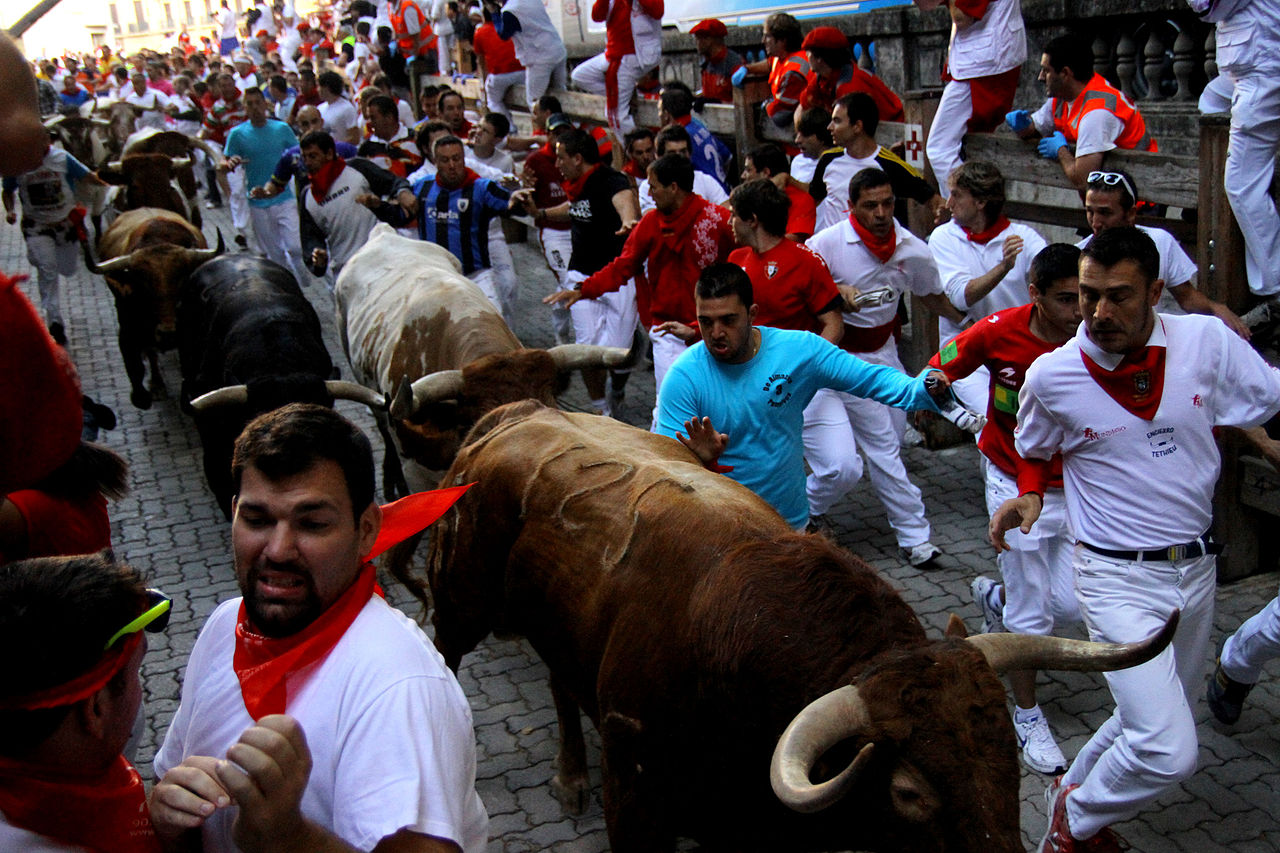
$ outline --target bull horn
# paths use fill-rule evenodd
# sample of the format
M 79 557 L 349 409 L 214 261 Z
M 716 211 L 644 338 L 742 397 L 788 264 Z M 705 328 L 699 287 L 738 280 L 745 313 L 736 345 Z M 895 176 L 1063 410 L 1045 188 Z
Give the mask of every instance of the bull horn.
M 123 255 L 89 266 L 90 271 L 100 275 L 119 272 L 128 269 L 132 255 Z M 86 242 L 86 263 L 88 267 L 88 251 Z
M 203 249 L 191 248 L 186 250 L 185 255 L 188 261 L 198 265 L 210 260 L 224 253 L 226 248 L 224 239 L 219 229 L 217 232 L 218 236 L 218 243 L 216 248 L 211 249 L 207 248 Z
M 353 382 L 338 380 L 326 380 L 325 385 L 328 393 L 336 399 L 350 400 L 367 406 L 372 409 L 383 410 L 388 409 L 388 402 L 385 395 L 376 392 L 362 385 Z
M 192 165 L 192 161 L 190 157 L 185 157 L 181 158 L 171 158 L 171 169 L 176 170 L 190 167 Z
M 91 118 L 90 120 L 93 125 L 100 127 L 110 127 L 110 121 L 105 119 L 97 118 Z
M 870 714 L 857 686 L 846 685 L 828 693 L 813 701 L 794 718 L 780 738 L 773 754 L 770 772 L 771 783 L 776 796 L 788 807 L 801 813 L 813 813 L 830 806 L 848 790 L 868 763 L 874 748 L 874 743 L 867 743 L 844 770 L 828 781 L 817 784 L 810 782 L 810 770 L 827 750 L 838 743 L 866 729 L 870 722 Z
M 123 166 L 122 161 L 109 161 L 105 166 L 105 168 L 111 171 L 120 171 Z
M 87 240 L 81 242 L 86 268 L 93 274 L 102 275 L 103 273 L 102 267 L 94 260 L 89 241 Z
M 998 674 L 1021 670 L 1109 671 L 1136 666 L 1149 660 L 1161 652 L 1174 637 L 1181 611 L 1174 610 L 1162 628 L 1145 640 L 1129 643 L 1102 643 L 1045 636 L 1000 633 L 975 635 L 966 639 L 981 651 L 992 669 Z
M 455 398 L 461 393 L 463 386 L 462 372 L 458 370 L 445 370 L 435 372 L 410 383 L 407 378 L 403 378 L 390 405 L 390 414 L 399 419 L 406 419 L 416 415 L 425 405 Z
M 44 120 L 44 128 L 51 130 L 58 126 L 65 120 L 66 116 L 62 115 L 57 115 Z
M 206 393 L 192 400 L 190 404 L 193 410 L 197 412 L 207 412 L 218 407 L 245 404 L 248 400 L 247 386 L 241 384 L 223 387 Z
M 619 369 L 634 366 L 640 360 L 647 338 L 638 326 L 633 335 L 630 349 L 581 344 L 566 344 L 557 346 L 547 351 L 552 358 L 558 370 L 563 371 L 596 368 L 604 368 Z

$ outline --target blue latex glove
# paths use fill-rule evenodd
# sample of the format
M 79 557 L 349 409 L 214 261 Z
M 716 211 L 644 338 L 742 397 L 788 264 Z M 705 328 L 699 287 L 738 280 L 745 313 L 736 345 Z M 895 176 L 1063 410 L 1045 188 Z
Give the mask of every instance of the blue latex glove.
M 731 76 L 731 84 L 735 87 L 742 88 L 748 73 L 747 67 L 744 65 L 738 68 Z
M 1007 125 L 1016 133 L 1020 133 L 1030 128 L 1032 124 L 1031 113 L 1026 110 L 1014 110 L 1006 114 L 1005 119 Z
M 1055 132 L 1053 135 L 1043 138 L 1039 143 L 1037 147 L 1039 154 L 1046 159 L 1057 159 L 1059 151 L 1064 147 L 1068 147 L 1069 143 L 1065 137 L 1061 132 Z

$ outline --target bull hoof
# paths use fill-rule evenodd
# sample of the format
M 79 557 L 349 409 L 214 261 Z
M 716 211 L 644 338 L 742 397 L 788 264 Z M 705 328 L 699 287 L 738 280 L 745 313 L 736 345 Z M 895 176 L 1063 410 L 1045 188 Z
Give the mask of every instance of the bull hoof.
M 574 777 L 566 780 L 560 774 L 551 779 L 551 786 L 555 797 L 561 804 L 562 810 L 566 815 L 579 816 L 586 812 L 590 802 L 590 791 L 588 779 L 584 776 Z
M 153 400 L 153 396 L 151 392 L 144 389 L 136 389 L 131 393 L 130 398 L 132 404 L 137 408 L 145 410 L 150 408 Z

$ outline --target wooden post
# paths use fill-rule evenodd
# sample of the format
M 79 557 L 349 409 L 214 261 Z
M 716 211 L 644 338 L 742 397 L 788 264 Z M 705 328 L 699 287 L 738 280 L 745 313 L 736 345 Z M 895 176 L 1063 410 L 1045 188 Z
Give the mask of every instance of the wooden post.
M 1209 115 L 1200 117 L 1200 145 L 1198 175 L 1198 237 L 1197 244 L 1200 272 L 1199 289 L 1212 299 L 1222 302 L 1239 314 L 1247 307 L 1249 292 L 1245 271 L 1244 240 L 1226 194 L 1223 179 L 1229 139 L 1229 115 Z

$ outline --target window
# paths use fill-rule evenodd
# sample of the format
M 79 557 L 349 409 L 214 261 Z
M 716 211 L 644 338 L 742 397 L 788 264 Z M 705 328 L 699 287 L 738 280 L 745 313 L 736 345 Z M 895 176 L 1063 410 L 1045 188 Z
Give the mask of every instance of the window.
M 188 25 L 192 25 L 194 22 L 193 14 L 190 0 L 184 0 L 183 7 L 184 5 L 184 22 Z
M 109 5 L 110 19 L 115 30 L 120 30 L 120 25 L 118 9 L 116 3 L 112 3 Z
M 145 16 L 143 4 L 140 0 L 134 0 L 133 4 L 135 15 L 135 19 L 139 32 L 145 27 Z
M 165 3 L 163 5 L 166 22 L 166 27 L 172 28 L 174 24 L 172 13 L 171 4 Z

